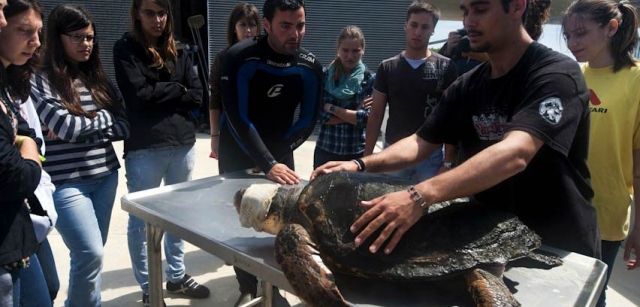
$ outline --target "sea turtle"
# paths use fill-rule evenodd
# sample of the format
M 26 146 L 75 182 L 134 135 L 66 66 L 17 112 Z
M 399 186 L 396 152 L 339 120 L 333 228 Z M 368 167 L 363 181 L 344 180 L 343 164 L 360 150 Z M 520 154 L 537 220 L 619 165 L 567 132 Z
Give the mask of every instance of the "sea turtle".
M 332 271 L 368 279 L 399 281 L 423 281 L 463 275 L 469 290 L 478 306 L 519 306 L 501 278 L 503 266 L 511 260 L 528 256 L 551 265 L 559 265 L 559 259 L 531 253 L 540 246 L 540 238 L 514 215 L 463 202 L 449 202 L 434 205 L 405 235 L 391 254 L 371 253 L 366 248 L 377 235 L 358 247 L 354 246 L 354 235 L 348 228 L 364 211 L 359 205 L 359 201 L 368 200 L 387 193 L 408 188 L 408 183 L 388 176 L 360 173 L 331 173 L 315 179 L 305 186 L 281 186 L 274 184 L 255 184 L 236 192 L 234 203 L 239 213 L 242 225 L 277 235 L 275 243 L 276 259 L 297 295 L 308 304 L 314 306 L 349 306 L 334 282 Z

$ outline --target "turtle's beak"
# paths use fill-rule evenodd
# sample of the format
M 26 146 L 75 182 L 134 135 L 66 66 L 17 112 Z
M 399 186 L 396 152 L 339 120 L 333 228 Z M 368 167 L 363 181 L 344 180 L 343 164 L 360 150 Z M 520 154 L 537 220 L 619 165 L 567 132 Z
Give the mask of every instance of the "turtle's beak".
M 241 225 L 248 228 L 253 228 L 257 231 L 263 231 L 263 225 L 274 197 L 278 191 L 279 185 L 271 183 L 265 183 L 263 184 L 253 184 L 246 188 L 237 192 L 234 197 L 234 206 L 238 212 Z

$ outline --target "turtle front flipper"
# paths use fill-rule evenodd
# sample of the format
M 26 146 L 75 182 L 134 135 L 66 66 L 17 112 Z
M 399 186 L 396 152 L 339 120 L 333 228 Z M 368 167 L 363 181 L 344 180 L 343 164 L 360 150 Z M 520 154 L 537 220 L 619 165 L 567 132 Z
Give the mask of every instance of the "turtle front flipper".
M 504 284 L 503 279 L 479 268 L 475 268 L 465 273 L 465 280 L 468 290 L 471 294 L 476 305 L 480 307 L 515 306 L 522 306 L 513 296 L 506 285 Z
M 300 224 L 288 224 L 277 234 L 275 246 L 276 259 L 288 280 L 295 291 L 297 296 L 310 306 L 352 306 L 346 302 L 336 285 L 332 273 L 323 263 L 307 231 Z

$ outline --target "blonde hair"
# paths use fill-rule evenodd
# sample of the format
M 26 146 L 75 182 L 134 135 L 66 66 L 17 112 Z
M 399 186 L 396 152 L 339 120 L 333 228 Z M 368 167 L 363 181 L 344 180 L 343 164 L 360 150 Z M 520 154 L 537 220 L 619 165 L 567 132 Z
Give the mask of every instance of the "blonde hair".
M 341 31 L 337 41 L 337 49 L 339 49 L 342 42 L 347 39 L 353 39 L 359 42 L 361 47 L 364 49 L 365 47 L 365 38 L 363 33 L 361 29 L 357 26 L 353 25 L 345 26 Z M 334 65 L 335 69 L 334 80 L 339 80 L 340 76 L 344 73 L 345 70 L 340 58 L 337 55 L 331 64 Z

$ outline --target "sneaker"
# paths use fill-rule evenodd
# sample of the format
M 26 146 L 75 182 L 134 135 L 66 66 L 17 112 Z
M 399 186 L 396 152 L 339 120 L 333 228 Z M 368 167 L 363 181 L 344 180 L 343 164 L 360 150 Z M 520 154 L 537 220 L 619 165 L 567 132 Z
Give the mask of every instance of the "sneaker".
M 147 293 L 143 293 L 142 299 L 143 307 L 150 307 L 150 301 L 149 294 Z M 163 306 L 166 307 L 166 304 L 163 299 Z
M 191 298 L 195 298 L 200 299 L 209 297 L 210 293 L 208 288 L 198 283 L 189 275 L 185 274 L 183 278 L 180 282 L 176 283 L 169 281 L 166 282 L 166 290 L 170 293 L 179 293 Z

